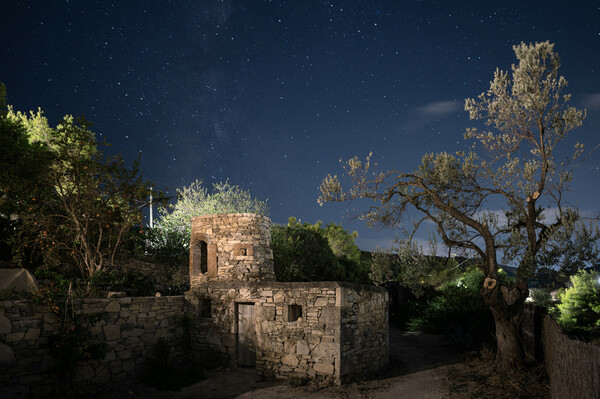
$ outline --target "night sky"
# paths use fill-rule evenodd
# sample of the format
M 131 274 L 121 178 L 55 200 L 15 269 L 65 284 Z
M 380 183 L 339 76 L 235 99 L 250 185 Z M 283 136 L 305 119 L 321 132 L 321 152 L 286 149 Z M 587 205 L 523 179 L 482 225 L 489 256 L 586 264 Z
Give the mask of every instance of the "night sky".
M 313 1 L 34 1 L 4 1 L 0 13 L 0 78 L 8 88 L 8 102 L 21 112 L 41 107 L 53 127 L 65 114 L 82 115 L 94 123 L 92 130 L 130 161 L 140 153 L 144 175 L 171 190 L 199 179 L 209 184 L 228 179 L 261 199 L 268 199 L 273 223 L 285 223 L 290 215 L 311 223 L 317 220 L 342 222 L 347 229 L 358 230 L 360 249 L 371 250 L 377 245 L 387 247 L 395 232 L 388 230 L 373 230 L 347 216 L 347 209 L 355 204 L 328 204 L 318 207 L 319 183 L 329 173 L 340 173 L 339 159 L 358 155 L 364 158 L 371 150 L 380 167 L 411 171 L 425 152 L 452 151 L 467 147 L 461 136 L 473 124 L 464 110 L 464 99 L 486 91 L 496 66 L 507 70 L 514 61 L 513 44 L 548 40 L 555 43 L 575 106 L 587 109 L 588 115 L 583 127 L 574 131 L 573 138 L 592 148 L 600 141 L 600 7 L 597 1 Z M 600 213 L 600 150 L 578 169 L 569 200 L 586 214 Z

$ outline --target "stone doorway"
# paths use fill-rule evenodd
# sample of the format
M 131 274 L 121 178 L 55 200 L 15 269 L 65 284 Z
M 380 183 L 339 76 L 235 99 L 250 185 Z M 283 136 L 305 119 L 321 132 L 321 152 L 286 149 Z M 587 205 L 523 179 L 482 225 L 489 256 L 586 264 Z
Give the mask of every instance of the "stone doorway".
M 255 307 L 253 303 L 237 303 L 237 337 L 238 359 L 238 366 L 246 366 L 255 367 L 256 361 L 256 349 L 255 317 L 254 315 Z

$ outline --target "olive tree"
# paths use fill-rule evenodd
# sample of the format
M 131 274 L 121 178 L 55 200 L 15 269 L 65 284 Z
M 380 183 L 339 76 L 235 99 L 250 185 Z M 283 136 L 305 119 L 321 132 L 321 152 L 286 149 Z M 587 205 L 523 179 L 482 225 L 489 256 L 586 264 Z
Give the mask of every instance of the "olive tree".
M 568 83 L 559 73 L 560 62 L 551 43 L 522 44 L 513 47 L 518 62 L 510 72 L 497 69 L 488 90 L 474 99 L 466 99 L 465 108 L 472 120 L 482 120 L 483 130 L 468 128 L 464 138 L 474 143 L 467 151 L 430 153 L 423 156 L 421 165 L 411 173 L 394 170 L 378 172 L 370 160 L 370 154 L 364 163 L 356 157 L 345 162 L 344 167 L 351 188 L 343 190 L 341 180 L 336 176 L 327 176 L 322 182 L 319 202 L 342 201 L 368 197 L 376 202 L 362 216 L 372 223 L 397 227 L 413 208 L 421 217 L 413 223 L 416 229 L 426 221 L 433 222 L 445 246 L 466 250 L 478 256 L 485 280 L 480 292 L 495 318 L 497 345 L 496 363 L 503 368 L 520 364 L 525 359 L 518 331 L 524 302 L 528 295 L 528 279 L 536 269 L 541 249 L 557 238 L 560 230 L 577 223 L 578 213 L 565 205 L 564 194 L 571 181 L 573 170 L 585 157 L 583 145 L 576 143 L 563 163 L 556 159 L 559 146 L 572 130 L 582 125 L 586 113 L 569 105 L 570 95 L 563 93 Z M 501 254 L 518 266 L 515 283 L 505 282 L 498 278 L 498 259 Z
M 201 181 L 196 180 L 188 186 L 177 190 L 178 196 L 175 203 L 166 207 L 159 208 L 159 216 L 155 229 L 149 232 L 149 243 L 151 252 L 160 257 L 167 257 L 179 261 L 185 258 L 188 254 L 191 235 L 191 218 L 195 216 L 226 213 L 253 213 L 268 216 L 268 209 L 267 202 L 253 197 L 250 192 L 228 182 L 229 181 L 214 183 L 212 192 L 208 191 Z

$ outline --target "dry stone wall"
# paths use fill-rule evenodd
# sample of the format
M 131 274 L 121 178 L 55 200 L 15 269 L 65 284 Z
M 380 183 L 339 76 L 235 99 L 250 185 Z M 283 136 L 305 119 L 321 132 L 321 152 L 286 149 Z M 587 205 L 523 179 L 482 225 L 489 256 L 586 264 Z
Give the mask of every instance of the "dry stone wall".
M 185 355 L 179 345 L 183 331 L 177 320 L 184 312 L 184 298 L 180 295 L 175 297 L 147 297 L 108 299 L 96 299 L 76 300 L 74 306 L 77 311 L 86 314 L 103 313 L 103 318 L 94 326 L 90 328 L 92 342 L 104 342 L 106 346 L 106 353 L 103 359 L 83 361 L 77 366 L 76 387 L 81 392 L 89 392 L 140 372 L 146 356 L 160 338 L 170 344 L 172 360 L 176 361 Z M 44 397 L 51 393 L 56 379 L 54 359 L 50 355 L 47 346 L 51 336 L 57 334 L 60 323 L 57 315 L 52 312 L 48 306 L 37 305 L 25 300 L 0 302 L 0 397 Z
M 199 283 L 210 281 L 274 281 L 273 257 L 270 245 L 270 219 L 261 215 L 242 213 L 197 216 L 192 218 L 192 231 L 190 257 L 190 282 L 192 286 Z M 205 271 L 201 266 L 205 255 L 208 259 Z M 203 242 L 206 247 L 205 253 L 198 246 Z
M 389 351 L 387 292 L 384 296 L 378 289 L 362 286 L 346 287 L 339 292 L 343 295 L 339 301 L 341 305 L 341 322 L 342 326 L 341 347 L 341 375 L 364 375 L 379 369 L 388 363 Z
M 387 294 L 384 289 L 337 282 L 287 283 L 280 282 L 258 283 L 215 282 L 196 286 L 187 295 L 199 315 L 211 320 L 210 331 L 198 341 L 226 355 L 232 364 L 237 363 L 238 315 L 237 305 L 242 304 L 254 304 L 254 325 L 256 361 L 257 371 L 263 376 L 303 379 L 319 382 L 340 384 L 344 376 L 374 372 L 388 361 Z M 210 310 L 202 309 L 209 302 Z

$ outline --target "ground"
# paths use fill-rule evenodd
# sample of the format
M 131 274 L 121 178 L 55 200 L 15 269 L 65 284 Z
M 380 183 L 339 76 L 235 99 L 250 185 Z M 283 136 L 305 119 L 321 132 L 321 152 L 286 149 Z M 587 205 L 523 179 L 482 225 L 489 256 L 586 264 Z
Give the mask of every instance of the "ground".
M 162 392 L 139 383 L 122 388 L 115 388 L 103 395 L 93 395 L 96 399 L 105 398 L 118 399 L 142 397 L 146 399 L 227 399 L 231 398 L 246 399 L 290 399 L 295 398 L 322 399 L 361 399 L 365 398 L 382 399 L 392 398 L 415 399 L 505 398 L 520 398 L 541 399 L 548 398 L 547 389 L 541 374 L 519 371 L 512 374 L 509 379 L 493 370 L 489 353 L 484 352 L 484 358 L 458 351 L 446 342 L 443 337 L 434 335 L 409 333 L 390 327 L 390 364 L 382 373 L 369 380 L 359 381 L 339 387 L 318 388 L 312 385 L 294 386 L 283 381 L 261 381 L 253 368 L 227 368 L 207 372 L 203 380 L 176 392 Z

